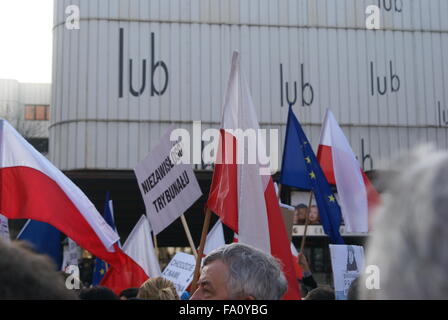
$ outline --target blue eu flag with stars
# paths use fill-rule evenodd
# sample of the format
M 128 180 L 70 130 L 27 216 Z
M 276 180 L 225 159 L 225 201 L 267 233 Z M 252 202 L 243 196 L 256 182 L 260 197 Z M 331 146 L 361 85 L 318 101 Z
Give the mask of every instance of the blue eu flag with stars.
M 43 222 L 33 220 L 29 219 L 17 237 L 18 240 L 26 241 L 32 244 L 34 249 L 39 253 L 48 255 L 52 259 L 56 266 L 59 271 L 61 269 L 63 257 L 61 243 L 61 235 L 60 231 L 51 225 Z
M 94 270 L 92 280 L 92 285 L 94 286 L 99 285 L 101 281 L 108 269 L 108 264 L 103 261 L 102 259 L 96 258 L 95 261 Z M 111 226 L 113 230 L 117 231 L 117 230 L 114 223 L 113 214 L 111 208 L 110 192 L 107 192 L 106 195 L 103 212 L 103 217 L 107 223 Z
M 330 237 L 331 243 L 336 244 L 343 244 L 344 242 L 339 231 L 342 219 L 341 210 L 320 166 L 309 142 L 290 105 L 289 109 L 286 133 L 280 180 L 281 184 L 302 189 L 312 190 L 314 194 L 319 212 L 321 223 L 326 234 Z

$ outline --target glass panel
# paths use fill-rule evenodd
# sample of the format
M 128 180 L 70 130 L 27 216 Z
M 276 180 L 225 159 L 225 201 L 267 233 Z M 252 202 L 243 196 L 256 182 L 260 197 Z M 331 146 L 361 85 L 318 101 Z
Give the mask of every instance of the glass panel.
M 36 106 L 36 120 L 46 120 L 46 106 Z
M 31 105 L 26 105 L 25 108 L 25 120 L 35 120 L 35 106 Z

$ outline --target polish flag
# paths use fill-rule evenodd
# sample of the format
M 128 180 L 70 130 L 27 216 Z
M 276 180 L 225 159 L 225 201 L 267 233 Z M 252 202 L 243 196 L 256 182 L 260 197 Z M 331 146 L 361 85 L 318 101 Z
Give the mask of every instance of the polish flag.
M 28 143 L 6 120 L 0 119 L 0 212 L 10 219 L 32 219 L 50 224 L 66 235 L 82 247 L 120 271 L 122 278 L 119 288 L 113 288 L 116 292 L 122 287 L 129 287 L 135 285 L 134 277 L 144 271 L 136 263 L 120 250 L 117 244 L 119 236 L 106 222 L 83 192 L 69 179 L 48 160 Z
M 223 106 L 223 112 L 218 153 L 207 206 L 215 213 L 220 216 L 221 221 L 238 234 L 238 241 L 255 247 L 278 258 L 283 263 L 283 270 L 289 285 L 285 299 L 300 299 L 300 294 L 295 274 L 290 246 L 286 230 L 268 165 L 261 164 L 257 157 L 255 163 L 248 163 L 249 158 L 244 155 L 252 145 L 245 143 L 244 138 L 235 131 L 239 129 L 243 131 L 252 130 L 257 134 L 259 127 L 254 106 L 247 83 L 240 69 L 240 56 L 236 51 L 233 55 L 230 76 Z M 264 142 L 258 138 L 256 143 L 258 154 L 266 154 Z
M 369 231 L 371 217 L 371 213 L 376 206 L 380 203 L 380 196 L 368 178 L 363 171 L 350 146 L 342 130 L 339 126 L 332 112 L 328 108 L 325 118 L 321 133 L 320 142 L 318 150 L 318 160 L 327 179 L 330 184 L 336 185 L 338 192 L 339 200 L 347 232 L 358 233 L 365 233 Z
M 298 262 L 298 256 L 299 254 L 292 241 L 290 246 L 291 248 L 291 253 L 293 257 L 293 264 L 295 272 L 295 275 L 297 279 L 302 279 L 303 275 L 303 271 Z M 233 243 L 238 243 L 238 235 L 236 234 L 234 234 Z
M 134 275 L 133 280 L 135 283 L 135 287 L 140 287 L 148 278 L 157 277 L 162 275 L 157 257 L 155 253 L 153 242 L 151 236 L 151 228 L 146 215 L 142 215 L 128 237 L 122 248 L 125 254 L 129 257 L 143 269 L 144 273 L 140 272 Z M 101 282 L 101 286 L 114 287 L 120 284 L 122 275 L 120 271 L 112 267 L 108 271 Z
M 147 216 L 143 214 L 131 232 L 123 246 L 123 251 L 137 263 L 145 272 L 148 277 L 158 277 L 162 275 L 158 259 L 154 247 L 153 241 L 151 235 L 151 228 Z M 144 282 L 147 279 L 143 279 Z
M 303 271 L 299 264 L 298 259 L 299 254 L 294 244 L 291 241 L 291 251 L 294 258 L 294 264 L 295 274 L 297 279 L 302 279 L 303 277 Z

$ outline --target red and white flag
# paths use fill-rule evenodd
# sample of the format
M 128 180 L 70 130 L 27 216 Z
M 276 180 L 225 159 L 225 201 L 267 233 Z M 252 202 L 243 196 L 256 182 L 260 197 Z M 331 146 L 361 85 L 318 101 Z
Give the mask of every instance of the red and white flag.
M 137 264 L 120 250 L 117 244 L 119 236 L 106 222 L 83 192 L 69 179 L 47 159 L 30 145 L 6 120 L 0 119 L 0 212 L 10 219 L 30 219 L 49 223 L 73 240 L 80 246 L 119 270 L 123 275 L 120 287 L 129 287 L 135 285 L 133 275 L 143 271 Z M 120 288 L 112 288 L 117 292 Z
M 321 133 L 319 148 L 317 157 L 327 179 L 330 184 L 336 185 L 338 191 L 339 201 L 347 232 L 354 232 L 364 233 L 369 231 L 369 215 L 374 207 L 380 203 L 380 196 L 368 178 L 363 171 L 350 146 L 342 130 L 339 126 L 332 112 L 328 108 L 325 118 Z
M 299 254 L 294 244 L 291 241 L 291 252 L 294 258 L 294 262 L 295 274 L 297 279 L 302 279 L 303 277 L 303 271 L 299 264 L 298 259 Z
M 133 275 L 132 280 L 136 285 L 133 287 L 138 287 L 149 278 L 161 276 L 161 272 L 157 256 L 156 256 L 153 243 L 151 236 L 151 230 L 149 222 L 146 215 L 142 215 L 137 223 L 132 230 L 122 248 L 125 254 L 141 268 L 145 272 L 139 272 Z M 107 272 L 101 282 L 101 286 L 113 287 L 122 286 L 120 285 L 122 274 L 121 270 L 112 267 Z
M 291 253 L 293 257 L 293 262 L 295 273 L 296 278 L 298 279 L 302 279 L 303 275 L 303 271 L 298 262 L 298 256 L 299 254 L 293 243 L 291 242 L 290 246 L 291 248 Z M 233 243 L 238 243 L 238 236 L 236 233 L 234 234 Z
M 235 134 L 235 129 L 244 131 L 248 129 L 257 131 L 259 127 L 254 106 L 247 83 L 240 69 L 240 53 L 234 52 L 232 60 L 231 70 L 224 102 L 219 147 L 211 188 L 207 205 L 213 212 L 220 216 L 221 221 L 238 234 L 238 241 L 255 247 L 278 258 L 283 263 L 283 270 L 289 284 L 285 299 L 300 299 L 300 294 L 295 274 L 290 246 L 285 226 L 271 176 L 266 174 L 268 168 L 260 163 L 257 158 L 256 163 L 249 164 L 237 162 L 237 155 L 243 157 L 241 149 L 247 150 L 247 147 L 241 148 L 244 138 Z M 257 139 L 258 154 L 266 154 L 259 148 L 264 148 L 264 142 Z
M 153 241 L 151 235 L 151 228 L 147 216 L 143 214 L 131 232 L 123 246 L 123 251 L 139 265 L 145 272 L 148 277 L 158 277 L 162 274 L 157 256 L 155 252 Z M 142 282 L 146 280 L 144 278 Z

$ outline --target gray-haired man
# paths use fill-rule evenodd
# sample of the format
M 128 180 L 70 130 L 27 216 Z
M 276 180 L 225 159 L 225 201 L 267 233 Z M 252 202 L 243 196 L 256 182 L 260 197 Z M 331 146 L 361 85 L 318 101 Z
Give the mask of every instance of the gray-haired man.
M 287 282 L 280 265 L 277 259 L 259 250 L 247 245 L 234 243 L 219 248 L 211 252 L 205 259 L 200 278 L 198 282 L 198 287 L 191 298 L 193 300 L 276 300 L 281 299 L 287 290 Z

